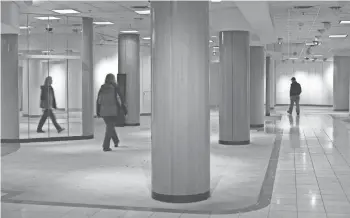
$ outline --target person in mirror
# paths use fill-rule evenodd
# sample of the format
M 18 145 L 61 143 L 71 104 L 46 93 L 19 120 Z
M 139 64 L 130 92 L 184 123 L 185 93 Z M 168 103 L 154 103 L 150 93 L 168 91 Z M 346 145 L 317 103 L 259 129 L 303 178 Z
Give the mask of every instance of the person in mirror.
M 43 129 L 42 128 L 46 121 L 49 116 L 54 125 L 58 133 L 63 132 L 61 131 L 66 130 L 60 126 L 57 122 L 56 118 L 53 112 L 53 109 L 57 109 L 56 101 L 55 97 L 54 90 L 52 87 L 52 83 L 53 81 L 51 76 L 47 76 L 45 80 L 44 85 L 41 86 L 40 106 L 43 110 L 43 115 L 42 115 L 37 128 L 37 132 L 40 133 L 44 133 Z
M 118 121 L 118 117 L 123 110 L 124 117 L 127 113 L 126 107 L 118 85 L 115 78 L 114 74 L 110 74 L 106 75 L 105 82 L 101 87 L 98 93 L 97 101 L 96 106 L 97 117 L 102 117 L 106 125 L 105 135 L 103 143 L 103 151 L 111 151 L 110 144 L 110 140 L 112 139 L 116 148 L 119 144 L 119 139 L 115 130 L 115 125 L 116 127 Z
M 294 105 L 295 102 L 296 106 L 296 111 L 297 115 L 300 115 L 300 104 L 299 106 L 300 98 L 300 94 L 302 93 L 302 89 L 300 84 L 297 82 L 295 77 L 292 77 L 291 80 L 292 81 L 290 89 L 290 104 L 289 108 L 287 112 L 290 114 L 292 114 Z

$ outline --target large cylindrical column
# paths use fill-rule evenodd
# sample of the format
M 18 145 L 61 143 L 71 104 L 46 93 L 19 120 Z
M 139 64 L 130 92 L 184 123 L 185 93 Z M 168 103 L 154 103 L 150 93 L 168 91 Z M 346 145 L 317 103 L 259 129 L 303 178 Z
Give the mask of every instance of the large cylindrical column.
M 152 93 L 152 197 L 156 200 L 175 203 L 200 201 L 209 198 L 210 194 L 210 148 L 209 77 L 209 3 L 205 1 L 152 1 Z
M 264 61 L 265 61 L 264 46 L 251 46 L 250 49 L 250 127 L 255 128 L 264 127 L 264 69 L 265 65 Z
M 18 84 L 19 86 L 18 77 L 18 49 L 19 19 L 19 7 L 13 2 L 7 2 L 1 1 L 1 101 L 0 105 L 1 111 L 1 125 L 0 134 L 1 142 L 8 142 L 17 141 L 19 138 L 19 117 Z
M 334 68 L 333 89 L 333 106 L 335 111 L 348 111 L 349 109 L 349 90 L 350 68 L 350 57 L 344 56 L 334 56 L 333 64 Z
M 270 80 L 271 74 L 271 58 L 268 54 L 266 57 L 265 72 L 265 116 L 270 116 L 271 97 L 270 93 L 271 89 L 271 78 Z
M 250 68 L 250 50 L 249 43 L 250 39 L 248 31 L 222 31 L 220 34 L 220 69 L 222 89 L 221 95 L 221 99 L 219 107 L 219 127 L 220 125 L 219 140 L 219 144 L 237 145 L 250 144 Z
M 83 19 L 83 34 L 81 50 L 82 68 L 82 122 L 83 136 L 93 136 L 94 132 L 94 106 L 95 102 L 93 98 L 93 69 L 94 71 L 93 62 L 93 19 L 85 17 Z
M 26 59 L 22 61 L 24 66 L 23 75 L 23 89 L 24 87 L 23 94 L 23 116 L 36 117 L 40 117 L 42 113 L 40 106 L 40 95 L 41 91 L 40 86 L 44 84 L 45 76 L 48 76 L 43 74 L 43 67 L 42 63 L 40 59 Z
M 118 74 L 126 74 L 126 93 L 125 100 L 128 110 L 128 116 L 126 117 L 125 124 L 127 126 L 140 126 L 140 39 L 139 34 L 119 34 L 118 39 Z

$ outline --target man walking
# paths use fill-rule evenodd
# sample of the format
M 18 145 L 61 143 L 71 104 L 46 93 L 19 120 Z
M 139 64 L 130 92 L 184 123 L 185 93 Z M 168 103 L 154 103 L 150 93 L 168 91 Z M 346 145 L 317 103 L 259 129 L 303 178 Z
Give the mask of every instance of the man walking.
M 294 105 L 294 102 L 296 105 L 296 111 L 298 116 L 300 113 L 300 108 L 299 104 L 300 100 L 300 95 L 302 91 L 300 84 L 297 82 L 295 77 L 292 77 L 291 82 L 292 80 L 292 83 L 290 89 L 290 103 L 289 110 L 287 112 L 290 114 L 292 114 Z

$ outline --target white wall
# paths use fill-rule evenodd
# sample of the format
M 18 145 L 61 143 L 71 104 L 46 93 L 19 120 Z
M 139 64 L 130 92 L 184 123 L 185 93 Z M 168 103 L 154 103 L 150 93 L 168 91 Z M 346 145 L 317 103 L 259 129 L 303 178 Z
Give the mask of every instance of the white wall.
M 300 63 L 290 63 L 281 63 L 277 64 L 276 69 L 276 98 L 277 104 L 289 104 L 289 100 L 290 80 L 292 76 L 296 77 L 297 81 L 301 84 L 303 92 L 302 92 L 300 104 L 313 105 L 333 105 L 333 62 L 322 62 Z

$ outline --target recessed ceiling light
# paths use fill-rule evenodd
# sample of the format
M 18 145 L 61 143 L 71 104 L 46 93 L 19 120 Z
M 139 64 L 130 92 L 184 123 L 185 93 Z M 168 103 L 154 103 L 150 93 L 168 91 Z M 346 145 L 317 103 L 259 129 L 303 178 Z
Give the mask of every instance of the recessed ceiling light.
M 319 57 L 324 56 L 320 54 L 317 54 L 312 56 Z
M 221 2 L 221 0 L 211 0 L 211 2 Z
M 33 27 L 29 26 L 21 26 L 18 28 L 23 29 L 29 29 Z
M 209 40 L 210 44 L 211 43 L 215 42 L 213 40 Z
M 146 15 L 151 13 L 150 10 L 138 10 L 134 12 L 137 12 L 135 13 L 142 15 Z
M 219 46 L 214 46 L 211 48 L 215 49 L 219 49 Z
M 150 40 L 152 38 L 150 37 L 145 37 L 142 39 L 146 40 Z
M 95 23 L 93 24 L 100 25 L 110 25 L 114 24 L 114 23 L 107 21 L 97 21 L 92 23 Z
M 337 35 L 330 35 L 329 38 L 345 38 L 349 35 L 345 34 L 341 34 Z
M 339 24 L 350 24 L 350 20 L 343 20 L 342 22 L 341 20 Z
M 123 33 L 138 33 L 138 31 L 136 30 L 124 30 L 119 32 Z
M 56 10 L 51 10 L 54 12 L 61 14 L 76 14 L 81 12 L 71 9 L 58 9 Z
M 35 19 L 42 20 L 59 20 L 60 18 L 52 16 L 47 16 L 45 17 L 35 17 Z

